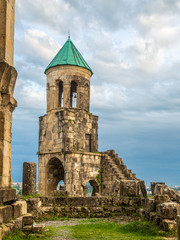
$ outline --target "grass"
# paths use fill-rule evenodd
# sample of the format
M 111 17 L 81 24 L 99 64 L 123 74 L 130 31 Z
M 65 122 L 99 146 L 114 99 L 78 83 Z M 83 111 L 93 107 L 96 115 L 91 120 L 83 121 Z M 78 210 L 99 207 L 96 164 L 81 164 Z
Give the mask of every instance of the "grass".
M 72 237 L 77 239 L 86 240 L 121 240 L 119 239 L 128 240 L 158 240 L 163 239 L 163 237 L 170 235 L 170 233 L 166 233 L 161 231 L 160 230 L 155 224 L 147 222 L 135 222 L 127 224 L 128 225 L 123 224 L 119 224 L 112 222 L 97 222 L 99 223 L 91 224 L 83 224 L 72 226 L 67 226 L 62 229 L 70 229 L 72 233 Z
M 47 232 L 44 232 L 43 235 L 38 234 L 34 234 L 26 235 L 21 231 L 16 231 L 8 234 L 7 237 L 4 238 L 4 240 L 38 240 L 36 239 L 47 240 L 52 238 L 50 237 L 54 235 L 54 231 L 50 229 L 49 228 L 49 232 L 45 233 Z
M 94 219 L 89 220 L 79 220 L 77 225 L 71 226 L 52 226 L 46 227 L 50 231 L 43 234 L 40 239 L 45 240 L 52 239 L 52 236 L 63 236 L 64 233 L 66 233 L 67 237 L 74 239 L 81 240 L 161 240 L 165 237 L 172 236 L 172 232 L 167 232 L 161 231 L 161 229 L 151 222 L 142 222 L 138 221 L 127 224 L 123 224 L 111 222 L 108 222 L 102 219 L 101 221 Z M 39 239 L 38 235 L 36 236 L 25 236 L 21 231 L 15 233 L 11 233 L 5 240 L 19 240 L 23 239 L 32 240 Z
M 40 194 L 36 194 L 34 195 L 22 195 L 20 198 L 24 200 L 26 199 L 30 199 L 35 198 L 42 196 Z

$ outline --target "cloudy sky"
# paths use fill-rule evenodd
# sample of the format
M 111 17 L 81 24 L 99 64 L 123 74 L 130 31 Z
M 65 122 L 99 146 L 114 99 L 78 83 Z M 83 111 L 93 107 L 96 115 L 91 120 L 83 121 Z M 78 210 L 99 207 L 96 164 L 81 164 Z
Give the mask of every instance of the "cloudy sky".
M 18 102 L 18 108 L 14 111 L 13 134 L 13 140 L 12 175 L 14 182 L 22 180 L 22 165 L 24 161 L 31 161 L 38 162 L 37 154 L 38 148 L 38 117 L 46 114 L 46 77 L 43 71 L 65 42 L 70 29 L 71 38 L 74 43 L 94 72 L 91 82 L 91 112 L 99 117 L 99 151 L 104 151 L 108 149 L 114 149 L 123 159 L 126 165 L 136 173 L 137 177 L 146 181 L 147 185 L 152 181 L 164 181 L 169 185 L 180 185 L 180 44 L 180 0 L 174 0 L 90 0 L 25 0 L 16 0 L 15 49 L 15 66 L 18 72 L 18 77 L 15 92 L 15 97 Z

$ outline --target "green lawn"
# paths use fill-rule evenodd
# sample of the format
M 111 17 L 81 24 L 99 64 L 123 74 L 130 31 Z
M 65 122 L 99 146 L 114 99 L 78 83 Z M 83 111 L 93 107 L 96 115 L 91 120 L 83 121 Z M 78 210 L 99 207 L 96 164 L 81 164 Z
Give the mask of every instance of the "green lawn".
M 119 224 L 111 222 L 97 222 L 99 223 L 83 224 L 73 226 L 69 226 L 61 227 L 61 229 L 66 230 L 70 229 L 72 238 L 74 238 L 80 240 L 122 240 L 120 239 L 127 240 L 153 240 L 151 239 L 158 240 L 163 239 L 163 236 L 167 236 L 169 234 L 164 232 L 159 231 L 159 228 L 153 224 L 148 222 L 135 222 L 125 225 L 123 224 Z
M 49 229 L 49 233 L 45 233 L 43 237 L 41 236 L 42 240 L 52 239 L 53 236 L 61 236 L 65 233 L 67 237 L 74 239 L 81 240 L 139 240 L 160 240 L 165 239 L 162 237 L 166 237 L 172 235 L 170 233 L 161 231 L 156 225 L 150 222 L 134 222 L 127 224 L 121 224 L 112 222 L 108 222 L 105 220 L 96 221 L 91 220 L 89 223 L 88 220 L 83 222 L 79 220 L 78 224 L 73 226 L 50 226 L 46 228 Z M 15 234 L 10 234 L 5 240 L 19 240 L 23 239 L 34 240 L 40 238 L 37 236 L 26 236 L 21 233 L 23 232 L 19 232 Z

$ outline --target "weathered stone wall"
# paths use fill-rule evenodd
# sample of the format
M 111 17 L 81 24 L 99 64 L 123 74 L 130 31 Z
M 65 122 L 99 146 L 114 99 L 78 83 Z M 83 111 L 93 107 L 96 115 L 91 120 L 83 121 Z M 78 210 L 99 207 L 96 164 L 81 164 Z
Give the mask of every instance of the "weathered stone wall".
M 91 72 L 88 70 L 84 68 L 68 65 L 70 66 L 59 66 L 51 68 L 47 71 L 47 112 L 54 109 L 59 108 L 59 82 L 62 81 L 63 83 L 63 107 L 67 108 L 71 107 L 70 98 L 71 81 L 75 81 L 77 84 L 77 108 L 80 108 L 84 110 L 89 111 L 90 107 L 90 82 Z
M 139 210 L 140 214 L 140 216 L 142 216 L 149 220 L 156 222 L 157 224 L 162 226 L 165 230 L 176 230 L 177 226 L 177 217 L 180 213 L 180 205 L 175 199 L 179 200 L 179 193 L 176 191 L 166 186 L 165 183 L 158 183 L 160 182 L 154 183 L 155 182 L 151 183 L 151 190 L 154 196 L 150 199 L 146 199 L 145 204 L 145 209 L 141 209 Z
M 41 197 L 41 201 L 42 205 L 41 204 L 37 212 L 33 209 L 29 212 L 35 212 L 37 218 L 51 218 L 53 215 L 61 217 L 101 217 L 124 216 L 132 216 L 133 214 L 137 214 L 139 207 L 144 204 L 145 200 L 146 199 L 140 198 L 123 197 L 119 198 L 115 197 L 116 198 L 102 197 L 70 197 L 66 198 L 54 197 Z
M 0 3 L 0 62 L 3 61 L 7 62 L 8 63 L 12 66 L 13 66 L 14 50 L 14 31 L 15 11 L 15 0 L 1 0 Z
M 69 109 L 62 109 L 58 111 L 52 111 L 43 117 L 40 117 L 39 126 L 39 154 L 52 152 L 55 151 L 63 152 L 68 151 L 86 151 L 87 145 L 86 138 L 86 134 L 90 134 L 90 147 L 91 152 L 97 152 L 98 148 L 98 117 L 94 116 L 83 110 L 74 108 Z
M 136 176 L 132 172 L 132 170 L 127 169 L 127 167 L 119 156 L 115 152 L 114 150 L 107 150 L 109 151 L 103 153 L 102 163 L 101 170 L 102 171 L 101 175 L 102 189 L 101 194 L 105 196 L 120 196 L 120 186 L 119 184 L 120 180 L 137 180 Z
M 36 163 L 32 162 L 24 162 L 23 167 L 23 183 L 22 194 L 25 195 L 32 195 L 36 194 Z
M 96 177 L 99 173 L 101 165 L 101 154 L 85 153 L 76 152 L 72 153 L 55 153 L 43 154 L 39 155 L 39 193 L 42 195 L 52 195 L 56 189 L 58 184 L 62 179 L 64 181 L 68 195 L 73 196 L 84 196 L 86 193 L 86 183 L 91 182 L 96 190 L 98 194 L 100 190 L 99 184 Z
M 124 166 L 122 161 L 120 165 L 114 163 L 112 158 L 108 155 L 103 153 L 99 154 L 83 152 L 67 152 L 63 153 L 51 153 L 39 154 L 39 191 L 41 195 L 48 195 L 59 194 L 54 192 L 57 188 L 58 183 L 63 180 L 65 184 L 63 191 L 58 192 L 60 195 L 64 195 L 66 190 L 68 196 L 86 196 L 86 185 L 89 181 L 93 188 L 93 196 L 99 194 L 105 196 L 120 196 L 125 194 L 125 190 L 120 189 L 120 185 L 122 178 L 123 180 L 134 179 L 137 184 L 131 186 L 131 190 L 135 191 L 137 193 L 135 195 L 129 194 L 126 189 L 126 196 L 141 196 L 146 197 L 147 195 L 145 185 L 142 181 L 137 180 L 128 168 Z M 108 169 L 104 168 L 104 164 L 107 164 L 107 156 L 108 158 Z M 122 172 L 121 167 L 126 171 Z M 129 171 L 129 175 L 125 174 Z M 133 186 L 135 186 L 134 190 Z

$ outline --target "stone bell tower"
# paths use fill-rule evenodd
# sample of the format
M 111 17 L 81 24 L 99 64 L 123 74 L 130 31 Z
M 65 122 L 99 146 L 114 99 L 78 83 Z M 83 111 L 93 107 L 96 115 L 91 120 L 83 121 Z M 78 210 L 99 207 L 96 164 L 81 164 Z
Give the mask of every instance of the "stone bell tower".
M 0 203 L 7 201 L 11 201 L 15 197 L 16 191 L 13 189 L 11 189 L 12 182 L 11 175 L 11 148 L 12 150 L 11 141 L 12 115 L 13 111 L 17 105 L 17 103 L 13 96 L 14 89 L 17 76 L 17 72 L 13 66 L 14 50 L 14 28 L 15 6 L 15 0 L 1 0 L 0 3 Z
M 39 119 L 39 190 L 40 194 L 51 194 L 57 187 L 58 182 L 62 180 L 64 181 L 67 192 L 71 195 L 76 195 L 81 192 L 82 184 L 83 183 L 79 182 L 83 172 L 86 171 L 83 167 L 87 166 L 82 164 L 82 155 L 86 153 L 91 154 L 98 151 L 98 117 L 93 115 L 89 112 L 90 106 L 90 78 L 93 74 L 91 69 L 86 62 L 69 37 L 64 45 L 46 69 L 45 73 L 47 77 L 47 114 Z M 99 168 L 97 166 L 96 176 Z

